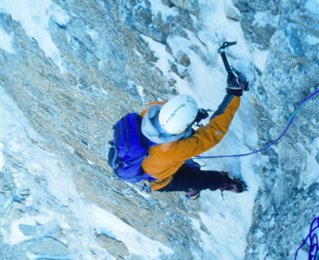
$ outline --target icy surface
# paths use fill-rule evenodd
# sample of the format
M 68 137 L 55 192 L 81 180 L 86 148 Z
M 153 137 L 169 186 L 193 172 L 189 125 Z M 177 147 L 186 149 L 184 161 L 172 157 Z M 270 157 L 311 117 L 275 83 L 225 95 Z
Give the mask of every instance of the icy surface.
M 13 34 L 11 33 L 7 33 L 1 26 L 0 28 L 0 48 L 12 54 L 14 54 L 15 53 L 13 45 Z

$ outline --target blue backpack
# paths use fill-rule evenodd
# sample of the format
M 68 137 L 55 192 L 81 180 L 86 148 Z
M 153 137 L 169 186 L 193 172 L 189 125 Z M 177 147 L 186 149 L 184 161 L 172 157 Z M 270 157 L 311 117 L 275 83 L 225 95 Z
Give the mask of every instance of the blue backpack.
M 109 142 L 111 146 L 108 155 L 108 163 L 113 169 L 115 174 L 122 180 L 132 183 L 136 183 L 145 180 L 152 181 L 156 179 L 143 172 L 141 165 L 143 161 L 148 155 L 148 151 L 150 147 L 156 144 L 147 139 L 142 133 L 141 130 L 142 116 L 136 113 L 129 113 L 122 117 L 113 127 L 113 140 Z

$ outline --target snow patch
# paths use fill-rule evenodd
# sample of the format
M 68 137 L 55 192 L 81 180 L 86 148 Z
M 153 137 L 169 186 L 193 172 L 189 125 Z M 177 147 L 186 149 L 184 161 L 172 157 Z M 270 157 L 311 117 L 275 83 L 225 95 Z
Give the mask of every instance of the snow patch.
M 319 11 L 319 1 L 317 0 L 308 0 L 305 5 L 305 8 L 310 12 L 316 14 L 314 15 L 318 15 Z
M 155 54 L 156 57 L 157 55 L 158 60 L 155 65 L 161 70 L 163 74 L 168 74 L 170 70 L 170 61 L 172 60 L 172 56 L 166 51 L 166 47 L 165 45 L 158 42 L 149 37 L 142 35 L 141 36 L 148 44 L 150 48 Z
M 98 41 L 99 37 L 99 33 L 96 31 L 92 29 L 88 26 L 86 26 L 86 32 L 94 42 Z
M 1 41 L 0 48 L 6 51 L 11 54 L 15 54 L 15 51 L 13 45 L 13 33 L 7 33 L 1 26 L 0 28 L 0 33 Z
M 225 0 L 224 3 L 224 11 L 227 17 L 228 17 L 235 20 L 239 20 L 241 17 L 242 16 L 240 12 L 234 5 L 232 1 L 233 0 Z
M 309 152 L 307 152 L 307 156 L 306 169 L 301 173 L 301 177 L 300 180 L 304 183 L 300 185 L 305 189 L 306 189 L 311 185 L 316 182 L 319 182 L 319 165 L 316 160 L 316 157 L 319 150 L 319 138 L 316 138 L 313 142 L 313 149 Z
M 164 5 L 162 1 L 151 1 L 151 6 L 153 13 L 153 14 L 158 15 L 156 14 L 161 14 L 162 18 L 164 21 L 165 22 L 167 21 L 168 17 L 173 16 L 174 16 L 178 15 L 178 12 L 176 8 L 174 7 L 169 8 L 168 6 Z
M 150 259 L 158 259 L 162 253 L 167 254 L 172 254 L 173 250 L 165 246 L 159 242 L 152 240 L 146 237 L 118 218 L 112 214 L 96 206 L 96 205 L 91 204 L 85 206 L 81 211 L 87 222 L 92 225 L 92 229 L 95 228 L 98 233 L 114 236 L 118 240 L 124 242 L 130 252 L 130 253 L 142 256 L 146 256 Z
M 65 71 L 60 53 L 58 49 L 54 43 L 49 32 L 49 22 L 51 18 L 60 25 L 64 25 L 68 23 L 69 18 L 65 11 L 55 4 L 50 0 L 45 0 L 39 1 L 35 4 L 33 0 L 26 0 L 22 1 L 16 0 L 11 1 L 2 1 L 2 7 L 7 13 L 11 15 L 13 19 L 20 23 L 24 29 L 26 33 L 30 38 L 34 38 L 38 43 L 40 48 L 44 51 L 45 55 L 53 60 L 53 61 L 60 69 L 63 73 Z
M 277 26 L 279 22 L 279 15 L 272 15 L 271 11 L 263 11 L 265 12 L 260 11 L 255 13 L 254 18 L 253 24 L 256 26 L 261 27 L 265 27 L 269 26 L 273 27 L 277 27 Z
M 253 56 L 254 62 L 258 69 L 262 72 L 265 70 L 267 58 L 269 53 L 269 51 L 263 50 L 254 49 L 253 54 L 252 52 Z
M 6 243 L 10 245 L 14 245 L 29 239 L 33 237 L 31 236 L 27 236 L 23 234 L 19 228 L 19 226 L 21 222 L 21 220 L 17 220 L 19 221 L 14 221 L 11 223 L 10 230 L 7 234 L 4 234 L 4 243 Z
M 141 99 L 143 104 L 145 103 L 144 96 L 144 88 L 141 86 L 136 84 L 136 82 L 132 80 L 128 80 L 128 82 L 127 83 L 130 89 L 136 89 Z
M 138 85 L 136 85 L 137 90 L 142 100 L 143 104 L 145 103 L 144 94 L 144 88 L 142 86 Z
M 43 215 L 38 215 L 34 216 L 24 215 L 24 217 L 13 221 L 8 229 L 2 228 L 2 230 L 4 234 L 4 243 L 11 244 L 9 245 L 14 245 L 33 238 L 33 236 L 29 235 L 25 235 L 21 230 L 20 226 L 22 225 L 26 225 L 35 227 L 39 224 L 43 224 L 48 222 L 52 219 L 54 215 L 53 214 L 47 215 L 41 214 Z
M 311 35 L 308 34 L 306 37 L 306 40 L 309 44 L 314 45 L 318 45 L 319 43 L 319 37 L 318 37 Z

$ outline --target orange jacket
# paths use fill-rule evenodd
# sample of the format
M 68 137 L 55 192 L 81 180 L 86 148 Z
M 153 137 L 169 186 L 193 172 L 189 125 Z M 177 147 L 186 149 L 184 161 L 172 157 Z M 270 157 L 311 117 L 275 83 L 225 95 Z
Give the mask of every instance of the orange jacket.
M 212 118 L 206 126 L 198 128 L 190 137 L 173 142 L 161 144 L 154 146 L 149 149 L 149 155 L 142 163 L 142 167 L 145 172 L 158 179 L 152 183 L 152 190 L 157 190 L 169 184 L 177 170 L 183 165 L 186 160 L 198 155 L 210 149 L 214 146 L 218 144 L 225 135 L 238 108 L 240 103 L 240 98 L 236 96 L 231 96 L 230 102 L 223 108 L 221 113 Z M 144 116 L 146 111 L 142 111 L 142 116 Z

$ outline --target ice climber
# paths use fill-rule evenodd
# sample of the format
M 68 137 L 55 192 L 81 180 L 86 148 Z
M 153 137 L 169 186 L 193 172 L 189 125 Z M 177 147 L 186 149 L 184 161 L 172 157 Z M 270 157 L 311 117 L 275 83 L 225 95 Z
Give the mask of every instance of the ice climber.
M 140 156 L 136 159 L 131 158 L 132 154 L 126 154 L 117 148 L 117 152 L 112 151 L 109 155 L 110 164 L 114 169 L 118 169 L 119 176 L 124 176 L 129 182 L 137 182 L 137 178 L 132 181 L 124 174 L 130 174 L 137 166 L 124 163 L 123 160 L 138 162 L 138 160 L 144 176 L 148 175 L 147 183 L 151 184 L 150 189 L 154 191 L 168 192 L 171 191 L 184 191 L 191 198 L 198 198 L 200 191 L 208 189 L 213 190 L 230 191 L 238 193 L 243 192 L 246 188 L 246 184 L 241 180 L 230 176 L 227 172 L 208 170 L 202 170 L 191 158 L 200 154 L 210 149 L 219 143 L 226 134 L 229 128 L 233 118 L 240 105 L 240 99 L 244 90 L 242 83 L 248 84 L 242 74 L 236 71 L 237 74 L 229 74 L 227 80 L 226 95 L 216 111 L 210 118 L 208 124 L 195 130 L 192 127 L 194 123 L 208 117 L 208 113 L 204 109 L 199 109 L 195 101 L 192 97 L 185 95 L 179 95 L 170 100 L 166 103 L 160 102 L 154 102 L 150 104 L 148 108 L 141 113 L 141 121 L 139 126 L 141 129 L 141 133 L 133 134 L 135 127 L 128 127 L 131 131 L 117 130 L 124 135 L 134 135 L 135 137 L 126 136 L 118 137 L 114 137 L 115 146 L 121 146 L 120 142 L 130 142 L 130 138 L 136 139 L 139 134 L 151 144 L 146 145 L 147 149 L 144 156 Z M 123 149 L 137 144 L 126 143 Z M 129 125 L 131 121 L 127 121 L 121 125 Z M 122 154 L 122 162 L 119 162 L 119 154 Z M 234 75 L 241 76 L 235 78 Z M 114 136 L 120 136 L 119 133 Z

